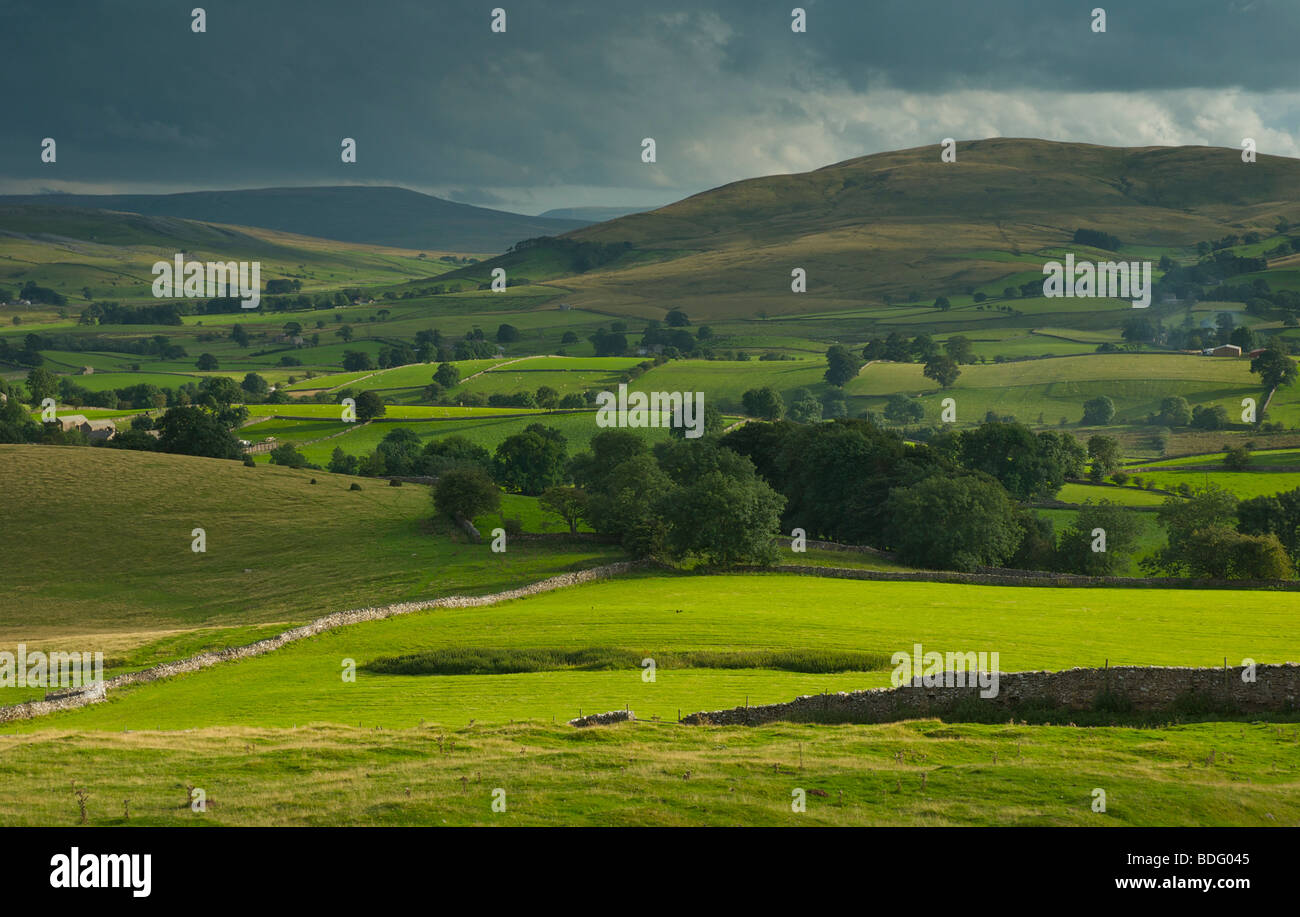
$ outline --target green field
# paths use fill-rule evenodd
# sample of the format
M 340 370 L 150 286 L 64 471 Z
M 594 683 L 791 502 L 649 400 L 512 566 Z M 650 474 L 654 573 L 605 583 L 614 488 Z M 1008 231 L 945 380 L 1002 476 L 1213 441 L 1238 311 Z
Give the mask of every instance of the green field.
M 451 730 L 430 725 L 393 729 L 301 725 L 291 729 L 209 728 L 186 732 L 75 733 L 53 728 L 15 738 L 0 736 L 0 825 L 74 825 L 80 820 L 69 780 L 86 790 L 88 823 L 95 825 L 584 825 L 596 826 L 1005 825 L 1107 826 L 1220 825 L 1295 826 L 1300 820 L 1300 728 L 1293 724 L 1200 723 L 1164 728 L 979 725 L 922 720 L 877 726 L 783 726 L 719 729 L 644 723 L 594 730 L 544 725 L 478 726 Z M 190 811 L 187 786 L 203 787 L 209 804 L 205 814 Z M 825 798 L 809 792 L 806 813 L 790 811 L 794 788 L 824 792 Z M 1095 787 L 1107 790 L 1107 812 L 1095 814 L 1091 807 Z M 492 790 L 506 790 L 507 811 L 492 812 Z M 129 799 L 130 819 L 125 821 L 122 800 Z
M 1111 485 L 1098 485 L 1074 483 L 1066 483 L 1055 496 L 1057 500 L 1067 503 L 1099 502 L 1105 500 L 1127 506 L 1144 507 L 1154 507 L 1163 504 L 1168 495 L 1164 493 L 1145 490 L 1132 486 L 1119 487 Z
M 650 575 L 580 586 L 482 609 L 442 609 L 342 628 L 258 657 L 122 692 L 108 702 L 18 728 L 135 729 L 183 729 L 217 725 L 276 726 L 327 722 L 403 727 L 425 720 L 449 726 L 528 719 L 546 721 L 630 706 L 639 716 L 675 719 L 677 713 L 788 699 L 800 694 L 884 686 L 889 683 L 888 656 L 919 643 L 942 650 L 999 652 L 1002 671 L 1052 670 L 1092 665 L 1216 665 L 1248 657 L 1261 663 L 1300 661 L 1291 626 L 1300 610 L 1300 594 L 1182 590 L 1029 588 L 856 581 L 761 574 L 698 577 Z M 366 674 L 364 667 L 378 658 L 458 647 L 513 649 L 621 648 L 649 659 L 668 652 L 851 651 L 879 654 L 886 662 L 872 671 L 815 674 L 767 669 L 660 668 L 655 683 L 643 682 L 639 666 L 599 671 L 564 670 L 508 674 L 407 676 Z M 340 681 L 340 661 L 354 658 L 361 670 L 354 685 Z
M 874 363 L 846 386 L 855 403 L 881 412 L 889 394 L 899 393 L 922 398 L 927 422 L 938 423 L 943 398 L 955 399 L 958 424 L 981 423 L 987 411 L 1012 415 L 1022 423 L 1056 425 L 1063 419 L 1076 426 L 1081 420 L 1083 402 L 1102 395 L 1111 398 L 1116 408 L 1116 423 L 1144 421 L 1148 415 L 1158 413 L 1162 399 L 1180 394 L 1194 404 L 1222 404 L 1236 417 L 1242 397 L 1260 398 L 1258 379 L 1249 373 L 1249 362 L 1173 354 L 1097 354 L 1055 359 L 962 366 L 962 374 L 951 389 L 943 390 L 922 375 L 921 364 Z
M 1259 496 L 1266 496 L 1300 487 L 1300 474 L 1293 472 L 1241 472 L 1207 471 L 1194 467 L 1171 471 L 1149 470 L 1137 465 L 1132 472 L 1153 483 L 1156 487 L 1171 491 L 1186 485 L 1196 490 L 1212 485 L 1217 485 L 1243 499 Z

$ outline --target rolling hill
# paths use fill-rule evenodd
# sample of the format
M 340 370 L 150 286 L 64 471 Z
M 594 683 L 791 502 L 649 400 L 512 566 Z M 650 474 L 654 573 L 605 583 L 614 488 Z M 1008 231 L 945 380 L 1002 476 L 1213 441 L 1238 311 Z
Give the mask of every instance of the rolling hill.
M 396 282 L 433 276 L 451 269 L 451 265 L 423 252 L 372 245 L 347 244 L 253 227 L 217 225 L 181 218 L 62 206 L 0 204 L 0 288 L 18 288 L 29 280 L 58 291 L 80 306 L 86 304 L 83 288 L 89 289 L 93 299 L 150 299 L 151 267 L 156 260 L 170 260 L 178 251 L 195 260 L 260 260 L 263 280 L 274 277 L 296 277 L 307 290 L 353 284 Z
M 856 158 L 802 174 L 768 176 L 733 183 L 658 209 L 575 230 L 549 248 L 530 248 L 460 270 L 467 276 L 485 275 L 495 265 L 537 282 L 573 273 L 574 262 L 555 255 L 591 249 L 605 260 L 563 281 L 572 302 L 639 316 L 681 305 L 692 315 L 712 319 L 836 311 L 904 302 L 929 303 L 937 296 L 973 291 L 985 284 L 1041 275 L 1042 262 L 1071 243 L 1076 228 L 1097 229 L 1120 237 L 1127 258 L 1157 258 L 1164 250 L 1193 256 L 1195 243 L 1254 229 L 1270 235 L 1280 216 L 1300 220 L 1300 161 L 1268 155 L 1246 165 L 1237 150 L 1202 147 L 1111 148 L 1084 144 L 1001 138 L 959 143 L 956 163 L 941 163 L 937 145 Z M 807 270 L 807 294 L 791 293 L 791 269 Z
M 91 195 L 59 194 L 0 196 L 0 205 L 38 204 L 43 206 L 123 211 L 158 217 L 173 217 L 217 223 L 254 226 L 341 241 L 412 249 L 480 253 L 500 252 L 521 239 L 567 232 L 583 226 L 588 221 L 527 216 L 458 203 L 398 187 L 341 186 L 210 191 L 160 195 Z

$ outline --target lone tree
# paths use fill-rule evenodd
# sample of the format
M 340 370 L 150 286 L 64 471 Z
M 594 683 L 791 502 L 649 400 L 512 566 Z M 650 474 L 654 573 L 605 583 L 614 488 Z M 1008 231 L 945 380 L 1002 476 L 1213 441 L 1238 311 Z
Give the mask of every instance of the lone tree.
M 1087 449 L 1091 464 L 1089 476 L 1094 483 L 1102 483 L 1105 479 L 1119 468 L 1122 460 L 1118 440 L 1113 437 L 1098 434 L 1090 437 L 1087 443 Z
M 957 363 L 951 356 L 937 354 L 930 357 L 923 370 L 923 375 L 939 383 L 942 388 L 946 389 L 951 387 L 960 375 L 961 371 Z
M 961 335 L 954 335 L 945 343 L 944 347 L 948 355 L 959 364 L 968 364 L 975 361 L 973 348 L 969 339 Z
M 1297 378 L 1297 368 L 1294 360 L 1275 349 L 1270 348 L 1265 350 L 1252 360 L 1250 369 L 1252 373 L 1258 374 L 1266 387 L 1270 389 L 1290 384 Z
M 1086 425 L 1106 425 L 1115 417 L 1115 407 L 1113 401 L 1107 396 L 1099 396 L 1085 402 L 1082 423 Z
M 356 397 L 356 413 L 358 420 L 365 422 L 384 415 L 386 411 L 386 406 L 378 394 L 373 391 L 365 391 Z
M 588 497 L 584 490 L 574 487 L 552 486 L 543 491 L 539 498 L 539 502 L 542 507 L 560 517 L 568 525 L 571 534 L 577 534 L 577 525 L 586 515 L 588 504 Z
M 454 388 L 460 382 L 460 373 L 458 368 L 452 363 L 444 362 L 439 365 L 438 369 L 434 373 L 433 380 L 445 389 Z
M 825 381 L 829 384 L 840 388 L 856 376 L 862 364 L 861 360 L 849 350 L 841 345 L 833 345 L 827 352 L 828 368 L 824 375 Z
M 500 504 L 501 491 L 488 475 L 480 469 L 463 467 L 452 469 L 442 473 L 433 491 L 432 498 L 437 511 L 457 521 L 471 519 L 478 515 L 498 509 Z
M 57 377 L 47 369 L 38 367 L 31 370 L 28 375 L 26 382 L 29 395 L 29 402 L 34 406 L 40 406 L 44 398 L 54 398 L 59 388 L 59 382 Z

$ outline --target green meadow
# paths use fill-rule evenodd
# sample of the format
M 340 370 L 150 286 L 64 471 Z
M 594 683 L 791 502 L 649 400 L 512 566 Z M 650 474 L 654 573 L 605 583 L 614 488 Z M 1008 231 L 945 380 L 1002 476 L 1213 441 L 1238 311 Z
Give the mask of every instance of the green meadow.
M 899 393 L 922 398 L 927 422 L 938 423 L 943 398 L 955 399 L 958 424 L 980 423 L 988 411 L 1013 416 L 1022 423 L 1055 426 L 1062 420 L 1077 426 L 1081 419 L 1083 402 L 1104 395 L 1116 404 L 1116 423 L 1144 421 L 1148 415 L 1158 413 L 1162 399 L 1181 394 L 1194 404 L 1222 404 L 1234 416 L 1240 413 L 1242 397 L 1260 398 L 1258 379 L 1249 373 L 1249 362 L 1176 354 L 1096 354 L 1085 356 L 965 366 L 953 388 L 945 390 L 923 376 L 921 364 L 875 363 L 867 367 L 845 387 L 855 403 L 881 412 L 889 395 Z
M 385 728 L 306 724 L 286 729 L 208 728 L 185 732 L 70 732 L 56 727 L 11 738 L 0 733 L 0 825 L 73 825 L 81 821 L 71 782 L 86 792 L 87 821 L 93 825 L 467 825 L 716 826 L 1015 825 L 1029 826 L 1294 825 L 1300 822 L 1300 727 L 1292 723 L 1195 723 L 1159 728 L 959 724 L 921 720 L 876 726 L 773 726 L 720 729 L 645 723 L 579 731 L 562 725 Z M 196 814 L 189 806 L 189 786 L 205 789 L 207 810 Z M 1106 813 L 1092 812 L 1093 789 L 1107 791 Z M 806 790 L 806 812 L 791 812 L 792 792 Z M 492 811 L 493 790 L 505 790 L 506 812 Z
M 1294 636 L 1300 593 L 1282 592 L 1001 587 L 910 582 L 871 582 L 772 574 L 700 576 L 644 574 L 579 586 L 483 608 L 438 609 L 334 630 L 268 654 L 116 693 L 108 702 L 16 728 L 185 729 L 215 725 L 276 726 L 324 722 L 391 727 L 413 726 L 422 720 L 455 727 L 473 722 L 545 721 L 629 706 L 639 717 L 675 720 L 677 713 L 783 700 L 802 694 L 888 686 L 891 655 L 920 643 L 929 650 L 998 652 L 1002 671 L 1057 670 L 1078 665 L 1216 665 L 1249 657 L 1261 663 L 1300 661 L 1300 644 Z M 720 653 L 804 652 L 803 672 L 756 668 L 660 667 L 653 683 L 643 680 L 641 666 L 469 675 L 392 675 L 367 673 L 366 666 L 384 658 L 469 647 L 509 650 L 623 650 L 641 659 L 693 651 Z M 882 661 L 869 671 L 823 672 L 818 656 L 838 652 L 866 653 Z M 341 679 L 343 659 L 354 659 L 360 670 L 354 684 Z

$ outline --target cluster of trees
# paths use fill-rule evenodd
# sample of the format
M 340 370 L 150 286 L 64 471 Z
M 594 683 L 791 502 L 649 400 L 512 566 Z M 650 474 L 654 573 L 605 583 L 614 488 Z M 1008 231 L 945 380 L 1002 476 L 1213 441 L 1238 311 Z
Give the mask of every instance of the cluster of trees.
M 67 300 L 65 296 L 50 288 L 40 286 L 33 281 L 29 280 L 22 286 L 18 298 L 27 300 L 34 304 L 46 304 L 61 307 L 67 305 Z M 2 299 L 8 301 L 8 293 Z
M 1167 536 L 1167 544 L 1142 561 L 1143 570 L 1156 574 L 1224 579 L 1289 579 L 1295 576 L 1295 564 L 1300 558 L 1300 489 L 1270 497 L 1259 497 L 1241 503 L 1230 493 L 1212 484 L 1184 499 L 1171 497 L 1159 508 L 1158 519 Z
M 172 302 L 141 306 L 123 306 L 115 301 L 94 302 L 82 310 L 79 316 L 79 324 L 87 325 L 112 324 L 181 325 L 184 312 L 179 304 Z
M 691 557 L 711 564 L 770 563 L 776 556 L 775 536 L 784 499 L 756 474 L 753 464 L 711 436 L 698 440 L 675 438 L 651 448 L 642 436 L 627 430 L 605 430 L 593 437 L 589 451 L 566 460 L 563 436 L 538 424 L 499 445 L 489 468 L 482 454 L 476 464 L 463 464 L 442 473 L 433 495 L 436 510 L 448 516 L 470 518 L 497 506 L 500 487 L 539 495 L 543 506 L 556 514 L 575 532 L 580 521 L 615 539 L 632 555 L 679 561 Z
M 1112 251 L 1119 251 L 1122 246 L 1122 242 L 1118 237 L 1102 231 L 1079 228 L 1073 235 L 1073 242 L 1080 244 Z
M 1010 563 L 1038 568 L 1096 572 L 1100 562 L 1078 550 L 1084 518 L 1057 543 L 1049 521 L 1039 519 L 1017 502 L 1053 496 L 1066 477 L 1079 475 L 1087 453 L 1069 434 L 1035 433 L 1019 424 L 989 423 L 973 430 L 944 434 L 928 445 L 905 443 L 901 436 L 862 420 L 843 420 L 809 427 L 788 423 L 746 425 L 724 436 L 721 444 L 752 460 L 758 473 L 786 500 L 781 529 L 803 528 L 810 537 L 895 550 L 905 563 L 932 568 L 967 570 Z M 1120 514 L 1111 562 L 1121 564 L 1132 526 L 1120 508 L 1095 509 L 1090 512 Z
M 748 416 L 768 421 L 786 419 L 803 424 L 820 422 L 824 419 L 847 417 L 847 404 L 842 393 L 832 390 L 820 402 L 810 389 L 802 388 L 795 391 L 788 407 L 778 391 L 769 386 L 747 390 L 742 397 L 743 412 Z
M 906 444 L 900 436 L 859 419 L 811 426 L 782 423 L 745 425 L 724 437 L 721 444 L 752 460 L 759 475 L 786 499 L 781 524 L 784 531 L 802 527 L 810 537 L 895 550 L 902 562 L 927 568 L 970 570 L 983 566 L 1006 566 L 1100 576 L 1122 574 L 1139 543 L 1141 529 L 1131 509 L 1107 501 L 1083 505 L 1072 524 L 1057 534 L 1051 521 L 1033 513 L 1022 503 L 1051 497 L 1067 477 L 1077 477 L 1090 456 L 1095 477 L 1119 465 L 1119 446 L 1111 437 L 1093 436 L 1086 450 L 1069 434 L 1035 433 L 1019 424 L 993 422 L 971 430 L 944 434 L 929 444 Z M 1287 494 L 1236 503 L 1236 499 L 1217 488 L 1186 499 L 1170 498 L 1158 517 L 1169 534 L 1169 545 L 1142 563 L 1149 574 L 1229 578 L 1290 578 L 1300 557 L 1300 488 Z M 1098 550 L 1098 529 L 1104 531 L 1104 550 Z
M 542 250 L 568 263 L 569 268 L 576 273 L 583 273 L 614 261 L 632 249 L 632 245 L 630 241 L 605 243 L 560 237 L 542 236 L 517 242 L 509 251 L 516 253 L 532 250 Z
M 23 338 L 21 347 L 16 346 L 9 338 L 0 338 L 0 362 L 29 366 L 40 366 L 45 362 L 40 351 L 54 349 L 76 352 L 112 351 L 153 357 L 163 360 L 174 360 L 184 358 L 186 354 L 185 348 L 171 342 L 165 335 L 155 335 L 147 338 L 129 339 L 118 339 L 99 336 L 79 336 L 68 334 L 54 334 L 28 333 Z
M 930 448 L 964 469 L 984 473 L 996 480 L 1017 500 L 1044 500 L 1052 498 L 1068 478 L 1081 478 L 1088 453 L 1071 434 L 1052 431 L 1035 433 L 1022 423 L 987 422 L 973 429 L 944 432 L 931 441 Z
M 327 470 L 336 473 L 374 476 L 383 475 L 408 476 L 437 476 L 454 469 L 471 469 L 490 474 L 492 467 L 492 456 L 487 450 L 458 435 L 433 440 L 423 445 L 417 434 L 408 428 L 400 427 L 389 432 L 372 453 L 362 457 L 345 454 L 341 448 L 334 448 Z
M 535 392 L 495 393 L 487 396 L 487 405 L 493 407 L 537 408 L 550 410 L 559 409 L 565 410 L 582 409 L 589 403 L 583 394 L 571 393 L 562 396 L 554 389 L 548 386 L 540 386 Z
M 941 346 L 929 334 L 921 333 L 910 339 L 898 332 L 891 332 L 886 338 L 872 337 L 863 349 L 862 356 L 865 361 L 884 360 L 895 362 L 916 362 L 927 363 L 938 356 L 946 356 L 958 365 L 976 362 L 971 341 L 963 335 L 954 335 Z

